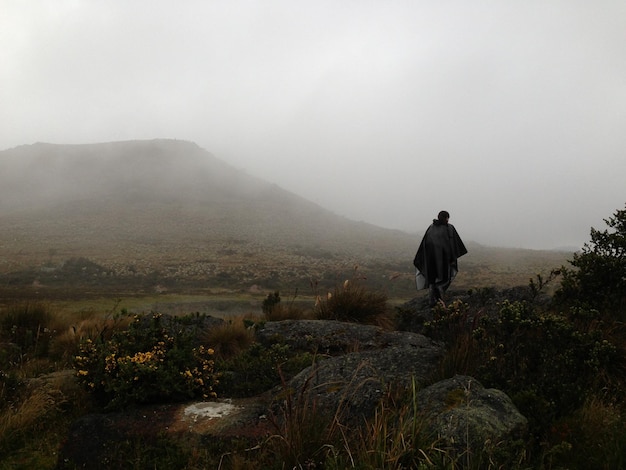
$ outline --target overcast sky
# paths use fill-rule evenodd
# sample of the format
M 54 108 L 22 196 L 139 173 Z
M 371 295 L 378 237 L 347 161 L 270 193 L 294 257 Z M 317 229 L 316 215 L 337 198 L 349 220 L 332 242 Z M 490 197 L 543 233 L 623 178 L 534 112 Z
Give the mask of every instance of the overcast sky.
M 0 0 L 0 150 L 34 142 L 87 143 L 136 139 L 173 138 L 193 141 L 219 158 L 349 218 L 421 233 L 440 209 L 447 209 L 462 238 L 489 245 L 532 248 L 579 247 L 589 239 L 589 227 L 605 229 L 604 220 L 626 203 L 626 2 L 622 0 L 451 0 L 306 0 L 217 1 L 203 0 Z

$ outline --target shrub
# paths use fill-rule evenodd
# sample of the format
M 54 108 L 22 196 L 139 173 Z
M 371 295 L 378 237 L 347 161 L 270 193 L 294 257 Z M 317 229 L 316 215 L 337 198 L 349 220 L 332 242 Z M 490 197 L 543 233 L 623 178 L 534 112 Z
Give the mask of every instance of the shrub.
M 108 409 L 122 408 L 135 404 L 189 399 L 195 397 L 216 397 L 213 388 L 217 381 L 212 356 L 214 351 L 199 344 L 198 337 L 201 317 L 191 315 L 184 317 L 164 317 L 157 312 L 150 315 L 136 315 L 127 330 L 114 332 L 109 340 L 94 340 L 88 339 L 81 344 L 80 354 L 74 358 L 77 377 Z
M 566 442 L 572 444 L 571 451 L 564 454 L 560 463 L 571 468 L 624 468 L 626 464 L 626 423 L 624 419 L 624 410 L 615 404 L 594 396 L 587 400 L 582 407 L 571 415 L 555 423 L 551 429 L 551 436 L 556 443 Z
M 273 307 L 279 304 L 281 300 L 279 291 L 275 291 L 274 293 L 270 293 L 263 301 L 262 306 L 262 312 L 266 315 L 270 314 Z
M 316 319 L 335 320 L 359 323 L 374 324 L 381 326 L 390 326 L 393 322 L 387 304 L 388 297 L 385 293 L 371 290 L 353 281 L 346 280 L 341 286 L 335 287 L 334 291 L 327 294 L 324 298 L 317 296 L 314 312 Z
M 264 392 L 281 383 L 281 378 L 290 378 L 313 363 L 313 356 L 308 353 L 295 354 L 290 350 L 289 346 L 281 344 L 275 344 L 267 348 L 258 343 L 254 343 L 251 347 L 240 354 L 224 361 L 218 361 L 216 366 L 222 373 L 219 384 L 216 389 L 219 394 L 231 397 L 248 397 L 257 395 Z
M 596 321 L 598 313 L 593 311 L 574 309 L 567 314 L 539 311 L 525 302 L 512 302 L 504 301 L 497 316 L 480 318 L 479 326 L 474 332 L 482 358 L 477 374 L 482 383 L 502 389 L 512 397 L 524 415 L 541 426 L 546 425 L 548 417 L 561 417 L 580 406 L 591 391 L 607 385 L 601 381 L 611 375 L 610 371 L 618 362 L 617 347 L 604 336 Z M 545 403 L 547 407 L 540 407 L 537 413 L 532 413 L 538 403 Z M 520 399 L 530 395 L 531 399 Z
M 614 215 L 604 221 L 609 228 L 602 231 L 591 228 L 591 242 L 585 244 L 581 253 L 575 253 L 570 263 L 576 269 L 562 268 L 563 276 L 560 289 L 556 293 L 556 299 L 565 304 L 581 303 L 593 308 L 609 311 L 620 315 L 620 319 L 626 319 L 626 257 L 626 210 L 616 210 Z
M 267 321 L 276 321 L 300 319 L 305 319 L 310 317 L 306 310 L 294 304 L 295 297 L 287 304 L 281 303 L 280 293 L 276 290 L 274 293 L 270 293 L 263 302 L 262 306 L 262 310 Z

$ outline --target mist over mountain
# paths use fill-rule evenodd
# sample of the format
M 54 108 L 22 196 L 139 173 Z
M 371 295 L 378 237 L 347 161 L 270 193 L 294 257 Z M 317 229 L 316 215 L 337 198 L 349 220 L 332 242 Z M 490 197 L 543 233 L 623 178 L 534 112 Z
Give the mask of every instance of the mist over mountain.
M 79 270 L 91 273 L 88 281 L 95 285 L 112 278 L 125 279 L 141 276 L 151 282 L 151 287 L 180 283 L 185 280 L 204 285 L 215 284 L 244 287 L 254 285 L 308 285 L 310 280 L 323 278 L 333 282 L 358 267 L 360 273 L 382 289 L 403 291 L 405 296 L 414 294 L 412 261 L 420 236 L 347 219 L 276 185 L 251 176 L 229 165 L 193 143 L 173 140 L 148 140 L 79 145 L 34 144 L 22 146 L 0 152 L 0 273 L 0 284 L 42 285 L 61 281 L 59 271 L 70 260 L 85 259 Z M 464 240 L 471 253 L 462 259 L 462 276 L 456 285 L 486 282 L 494 269 L 502 285 L 525 281 L 547 263 L 558 266 L 565 256 L 530 250 L 493 249 Z
M 413 250 L 414 239 L 408 234 L 346 219 L 275 185 L 254 177 L 234 168 L 192 143 L 172 140 L 150 140 L 81 145 L 32 144 L 0 152 L 0 160 L 3 170 L 0 176 L 0 235 L 4 241 L 4 251 L 11 244 L 15 250 L 44 252 L 48 250 L 84 252 L 99 259 L 108 256 L 145 256 L 146 242 L 162 254 L 176 246 L 185 245 L 202 253 L 203 247 L 217 243 L 228 245 L 233 242 L 258 244 L 278 249 L 297 246 L 363 254 L 368 251 L 380 257 L 387 249 L 395 254 Z M 13 257 L 8 252 L 5 260 Z
M 250 196 L 267 189 L 267 184 L 227 165 L 196 145 L 188 142 L 168 140 L 153 140 L 81 145 L 60 145 L 40 143 L 18 147 L 0 153 L 3 165 L 1 194 L 3 208 L 28 208 L 34 205 L 64 203 L 79 200 L 93 200 L 107 198 L 118 200 L 140 199 L 163 200 L 211 200 L 235 197 Z

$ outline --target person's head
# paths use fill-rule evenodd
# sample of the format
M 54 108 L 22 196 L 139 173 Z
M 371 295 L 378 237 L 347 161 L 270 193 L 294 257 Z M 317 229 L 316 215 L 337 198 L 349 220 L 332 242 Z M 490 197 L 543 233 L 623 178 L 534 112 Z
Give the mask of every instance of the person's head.
M 441 223 L 447 223 L 450 217 L 450 214 L 446 211 L 440 211 L 438 215 L 438 221 Z

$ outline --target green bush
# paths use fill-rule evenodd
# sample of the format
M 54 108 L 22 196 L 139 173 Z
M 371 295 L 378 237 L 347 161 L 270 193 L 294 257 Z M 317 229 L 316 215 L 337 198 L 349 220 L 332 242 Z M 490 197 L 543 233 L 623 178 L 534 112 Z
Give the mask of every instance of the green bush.
M 618 349 L 604 334 L 598 319 L 598 311 L 573 309 L 568 313 L 543 312 L 524 302 L 514 302 L 504 301 L 497 316 L 481 318 L 478 329 L 473 330 L 482 359 L 477 373 L 480 380 L 487 385 L 502 389 L 514 398 L 518 397 L 517 404 L 521 412 L 531 419 L 535 417 L 538 423 L 546 423 L 546 418 L 563 416 L 579 407 L 590 393 L 606 385 L 602 379 L 610 376 L 613 368 L 619 363 Z M 538 414 L 532 411 L 540 403 L 546 404 L 538 408 Z M 518 399 L 531 394 L 531 399 Z
M 268 294 L 262 303 L 262 311 L 265 315 L 269 315 L 274 307 L 279 304 L 280 304 L 281 300 L 279 291 L 274 291 L 276 292 Z
M 285 304 L 281 303 L 280 292 L 276 291 L 267 295 L 262 304 L 262 309 L 264 316 L 267 321 L 278 321 L 287 320 L 304 319 L 309 317 L 308 312 L 299 306 L 295 305 L 294 302 L 295 296 L 289 303 Z
M 159 313 L 148 315 L 135 315 L 127 330 L 114 332 L 109 340 L 87 340 L 81 344 L 79 355 L 75 357 L 75 367 L 77 376 L 83 385 L 108 409 L 123 408 L 134 404 L 182 400 L 197 397 L 207 398 L 216 396 L 213 388 L 217 381 L 212 356 L 214 351 L 199 344 L 197 338 L 201 317 L 192 315 L 184 317 L 164 317 Z
M 585 244 L 580 253 L 575 253 L 570 263 L 576 269 L 562 268 L 563 276 L 560 289 L 555 294 L 556 299 L 563 304 L 582 304 L 618 315 L 621 320 L 626 320 L 626 210 L 617 210 L 614 215 L 604 221 L 609 228 L 602 231 L 591 228 L 591 242 Z
M 220 395 L 232 397 L 248 397 L 257 395 L 264 392 L 281 383 L 281 379 L 292 377 L 308 366 L 312 365 L 314 359 L 312 355 L 308 353 L 294 354 L 286 344 L 275 344 L 267 348 L 258 343 L 254 343 L 251 347 L 236 356 L 224 361 L 218 361 L 216 366 L 222 373 L 219 383 L 215 389 Z

